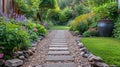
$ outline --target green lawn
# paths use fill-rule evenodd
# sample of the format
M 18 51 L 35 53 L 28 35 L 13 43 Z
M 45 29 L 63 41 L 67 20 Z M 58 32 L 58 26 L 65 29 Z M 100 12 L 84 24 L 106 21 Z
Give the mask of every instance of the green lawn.
M 54 26 L 50 29 L 55 30 L 69 30 L 69 27 L 67 26 Z
M 120 67 L 120 40 L 119 40 L 112 38 L 99 38 L 101 37 L 97 38 L 98 37 L 94 38 L 83 38 L 82 37 L 81 42 L 83 42 L 86 47 L 87 47 L 89 51 L 93 53 L 94 55 L 99 56 L 102 58 L 103 58 L 104 62 L 110 65 L 117 65 L 117 67 Z

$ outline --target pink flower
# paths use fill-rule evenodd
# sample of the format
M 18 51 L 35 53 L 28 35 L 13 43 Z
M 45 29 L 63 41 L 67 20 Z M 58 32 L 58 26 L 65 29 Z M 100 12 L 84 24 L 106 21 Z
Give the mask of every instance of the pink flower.
M 37 32 L 37 28 L 32 29 L 35 31 L 33 32 Z
M 2 53 L 0 53 L 0 58 L 1 60 L 4 56 L 4 54 Z

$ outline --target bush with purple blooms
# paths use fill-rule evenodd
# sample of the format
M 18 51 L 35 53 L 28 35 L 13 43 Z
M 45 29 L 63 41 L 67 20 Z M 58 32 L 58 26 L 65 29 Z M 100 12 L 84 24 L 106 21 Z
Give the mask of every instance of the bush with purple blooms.
M 30 19 L 28 19 L 24 16 L 26 15 L 19 15 L 15 13 L 5 14 L 0 11 L 0 47 L 1 47 L 5 48 L 1 50 L 0 48 L 0 55 L 1 53 L 4 54 L 4 59 L 9 59 L 12 55 L 14 51 L 23 50 L 24 50 L 28 49 L 31 45 L 32 42 L 37 41 L 38 37 L 38 36 L 42 36 L 45 35 L 46 31 L 46 30 L 43 26 L 38 23 L 33 23 L 35 22 Z

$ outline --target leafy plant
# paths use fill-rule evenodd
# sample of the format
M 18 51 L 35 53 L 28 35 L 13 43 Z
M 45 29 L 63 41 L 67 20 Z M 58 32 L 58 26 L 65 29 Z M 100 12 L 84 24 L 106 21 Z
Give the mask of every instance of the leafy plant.
M 99 7 L 95 7 L 94 10 L 94 11 L 99 18 L 102 19 L 107 18 L 111 19 L 116 16 L 113 15 L 116 15 L 118 7 L 117 9 L 117 3 L 115 2 L 109 2 L 111 3 L 107 3 L 100 6 Z
M 14 50 L 14 48 L 17 48 L 17 50 L 24 49 L 22 48 L 26 49 L 30 46 L 30 42 L 29 35 L 26 31 L 22 30 L 20 26 L 10 23 L 0 23 L 0 44 L 3 48 L 4 47 L 3 53 L 4 52 L 6 54 L 11 55 L 11 54 Z
M 113 32 L 114 33 L 114 37 L 120 39 L 120 16 L 119 14 L 117 22 L 115 23 L 114 28 L 115 28 Z
M 88 28 L 87 22 L 86 24 L 84 20 L 83 22 L 80 22 L 75 28 L 75 30 L 79 31 L 80 34 L 84 33 Z
M 89 9 L 83 5 L 81 4 L 75 5 L 75 8 L 74 9 L 77 17 L 78 16 L 84 14 L 89 13 Z
M 37 32 L 36 34 L 34 31 L 30 30 L 29 33 L 30 38 L 31 42 L 33 42 L 37 40 L 38 38 Z
M 28 17 L 32 17 L 36 15 L 39 9 L 39 6 L 41 2 L 41 0 L 14 0 L 14 1 L 18 6 L 19 11 L 20 11 L 26 15 Z
M 47 31 L 44 26 L 40 25 L 41 24 L 36 24 L 36 28 L 39 30 L 37 30 L 39 37 L 41 35 L 45 35 Z

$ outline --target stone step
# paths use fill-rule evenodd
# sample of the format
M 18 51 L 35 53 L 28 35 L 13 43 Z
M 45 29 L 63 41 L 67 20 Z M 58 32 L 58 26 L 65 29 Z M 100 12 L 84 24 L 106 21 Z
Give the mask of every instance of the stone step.
M 52 42 L 68 42 L 65 40 L 52 40 Z
M 50 51 L 49 50 L 48 55 L 69 55 L 71 53 L 68 51 Z
M 49 47 L 67 47 L 69 45 L 49 45 Z
M 49 50 L 56 51 L 64 51 L 68 50 L 68 47 L 50 47 Z
M 72 63 L 58 63 L 46 64 L 42 66 L 44 67 L 76 67 L 76 64 L 71 62 Z
M 67 45 L 67 43 L 53 43 L 53 42 L 50 44 L 55 45 Z
M 68 39 L 54 39 L 56 38 L 52 39 L 53 40 L 63 40 L 64 41 Z
M 46 57 L 46 61 L 56 62 L 65 61 L 74 61 L 74 58 L 71 56 L 63 56 L 65 55 L 61 56 L 53 56 L 49 55 Z
M 68 41 L 52 41 L 52 43 L 66 43 Z

